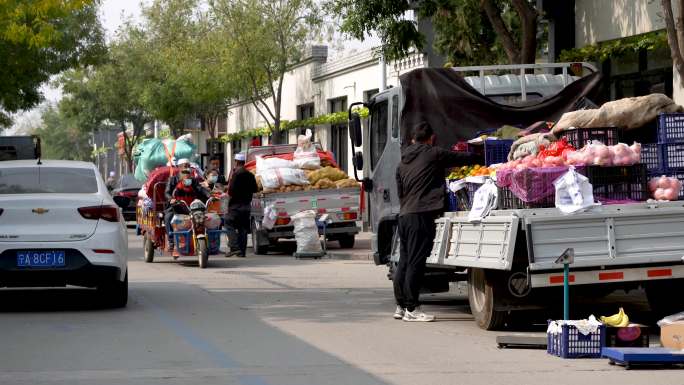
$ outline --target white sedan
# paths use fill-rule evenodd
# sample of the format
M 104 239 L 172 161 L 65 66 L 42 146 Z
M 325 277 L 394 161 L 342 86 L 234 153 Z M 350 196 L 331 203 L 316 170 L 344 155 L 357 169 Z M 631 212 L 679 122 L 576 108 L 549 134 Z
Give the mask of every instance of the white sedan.
M 52 287 L 68 285 L 97 288 L 106 304 L 113 307 L 125 307 L 128 295 L 128 277 L 127 270 L 128 244 L 126 228 L 119 208 L 110 195 L 105 184 L 95 166 L 91 163 L 73 161 L 51 161 L 24 160 L 0 162 L 0 287 Z

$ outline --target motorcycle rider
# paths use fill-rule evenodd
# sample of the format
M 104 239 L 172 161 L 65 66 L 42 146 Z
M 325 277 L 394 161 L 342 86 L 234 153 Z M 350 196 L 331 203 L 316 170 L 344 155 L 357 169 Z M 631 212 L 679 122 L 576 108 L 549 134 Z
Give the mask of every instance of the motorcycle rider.
M 173 230 L 171 226 L 171 222 L 174 215 L 173 209 L 170 205 L 176 202 L 173 196 L 175 190 L 180 182 L 181 178 L 180 173 L 187 170 L 193 176 L 190 162 L 189 159 L 180 159 L 176 164 L 180 172 L 177 172 L 168 179 L 165 191 L 165 196 L 169 204 L 165 210 L 164 217 L 164 221 L 168 237 L 167 246 L 167 251 L 174 253 L 174 239 L 170 234 Z
M 180 201 L 185 202 L 189 208 L 194 200 L 198 199 L 204 202 L 209 198 L 210 192 L 199 184 L 197 180 L 193 176 L 192 171 L 186 169 L 181 171 L 179 175 L 180 178 L 173 191 L 172 196 L 169 202 L 172 213 L 173 211 L 173 205 Z M 174 248 L 172 252 L 173 259 L 179 258 L 178 250 Z M 173 238 L 169 232 L 169 243 L 171 246 Z M 169 225 L 169 231 L 173 231 Z M 172 221 L 169 218 L 169 223 Z

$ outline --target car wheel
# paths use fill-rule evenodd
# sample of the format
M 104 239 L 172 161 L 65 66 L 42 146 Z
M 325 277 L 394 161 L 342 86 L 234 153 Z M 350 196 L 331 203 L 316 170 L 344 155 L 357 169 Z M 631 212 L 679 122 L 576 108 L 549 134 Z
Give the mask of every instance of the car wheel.
M 197 250 L 199 267 L 203 269 L 207 267 L 209 254 L 208 249 L 207 239 L 199 239 L 198 242 L 198 248 Z
M 145 235 L 144 238 L 144 261 L 147 263 L 152 263 L 154 259 L 154 245 L 152 241 L 148 236 L 149 235 Z
M 468 296 L 471 312 L 478 326 L 483 329 L 488 330 L 495 330 L 500 328 L 504 325 L 506 312 L 494 310 L 497 296 L 500 295 L 501 287 L 496 284 L 489 273 L 483 269 L 473 268 L 468 268 Z
M 97 290 L 107 306 L 114 308 L 121 308 L 127 306 L 128 294 L 128 273 L 126 273 L 124 280 L 120 281 L 117 279 L 112 282 L 109 282 L 97 287 Z
M 346 249 L 350 249 L 354 247 L 355 241 L 355 235 L 343 235 L 338 238 L 338 241 L 341 248 Z
M 263 236 L 260 231 L 256 229 L 256 225 L 255 222 L 252 222 L 251 229 L 251 236 L 252 240 L 253 250 L 256 255 L 266 255 L 268 252 L 268 245 L 263 240 Z

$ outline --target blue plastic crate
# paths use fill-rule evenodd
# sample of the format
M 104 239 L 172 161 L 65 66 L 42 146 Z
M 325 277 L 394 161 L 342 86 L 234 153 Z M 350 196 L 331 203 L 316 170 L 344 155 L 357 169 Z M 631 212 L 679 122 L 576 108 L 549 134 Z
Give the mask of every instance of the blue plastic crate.
M 606 145 L 615 145 L 619 142 L 621 135 L 621 130 L 617 127 L 595 127 L 591 128 L 576 128 L 564 131 L 562 134 L 570 145 L 571 145 L 577 149 L 581 149 L 591 141 L 599 141 Z
M 514 141 L 505 139 L 489 139 L 484 142 L 485 162 L 486 166 L 499 163 L 504 163 L 508 161 L 508 156 L 512 145 Z
M 564 358 L 600 358 L 602 349 L 605 345 L 605 326 L 601 325 L 596 332 L 585 335 L 579 332 L 575 326 L 569 325 L 561 325 L 562 332 L 558 334 L 547 333 L 547 353 L 553 355 Z
M 660 148 L 660 152 L 662 167 L 663 170 L 684 169 L 684 142 L 680 143 L 671 143 L 659 144 Z
M 684 113 L 671 113 L 669 114 L 660 114 L 658 124 L 658 140 L 660 144 L 669 143 L 677 143 L 684 142 Z
M 649 173 L 655 173 L 662 172 L 663 168 L 662 156 L 661 151 L 661 146 L 658 144 L 652 143 L 654 144 L 642 144 L 641 157 L 641 162 L 645 164 Z

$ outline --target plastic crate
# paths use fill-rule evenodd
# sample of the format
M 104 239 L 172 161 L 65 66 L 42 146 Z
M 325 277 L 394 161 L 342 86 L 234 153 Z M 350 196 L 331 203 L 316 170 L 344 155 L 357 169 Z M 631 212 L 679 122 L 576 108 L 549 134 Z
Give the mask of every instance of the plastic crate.
M 586 176 L 593 187 L 594 199 L 604 202 L 609 201 L 645 201 L 649 199 L 648 184 L 648 174 L 646 165 L 642 163 L 631 166 L 616 166 L 610 167 L 590 166 L 578 168 L 578 172 Z
M 575 326 L 566 324 L 561 326 L 562 332 L 557 334 L 547 333 L 547 353 L 556 356 L 564 358 L 600 358 L 602 349 L 605 345 L 605 326 L 601 325 L 596 332 L 585 335 L 579 332 Z
M 659 144 L 663 170 L 678 169 L 684 169 L 684 143 L 668 143 L 664 144 Z M 642 149 L 643 152 L 643 146 Z
M 596 140 L 606 145 L 615 145 L 619 142 L 620 134 L 620 129 L 617 127 L 603 127 L 599 128 L 578 128 L 571 130 L 566 130 L 563 134 L 569 144 L 573 145 L 577 150 L 582 148 L 591 141 Z
M 664 169 L 663 164 L 661 152 L 661 145 L 653 143 L 654 144 L 642 144 L 641 157 L 641 162 L 646 165 L 647 169 L 649 173 L 656 172 L 660 172 Z
M 671 113 L 669 114 L 660 114 L 658 122 L 658 140 L 660 144 L 684 142 L 684 113 Z
M 508 156 L 511 148 L 514 141 L 512 140 L 501 139 L 495 140 L 489 139 L 485 140 L 484 147 L 485 163 L 487 167 L 493 164 L 504 163 L 508 161 Z
M 605 336 L 606 347 L 635 347 L 648 348 L 650 345 L 649 330 L 647 326 L 635 324 L 625 327 L 606 327 L 605 332 L 606 338 Z
M 550 208 L 555 207 L 555 194 L 552 194 L 538 201 L 532 202 L 524 202 L 519 198 L 507 187 L 499 187 L 498 192 L 498 207 L 501 209 L 522 209 L 545 208 Z

